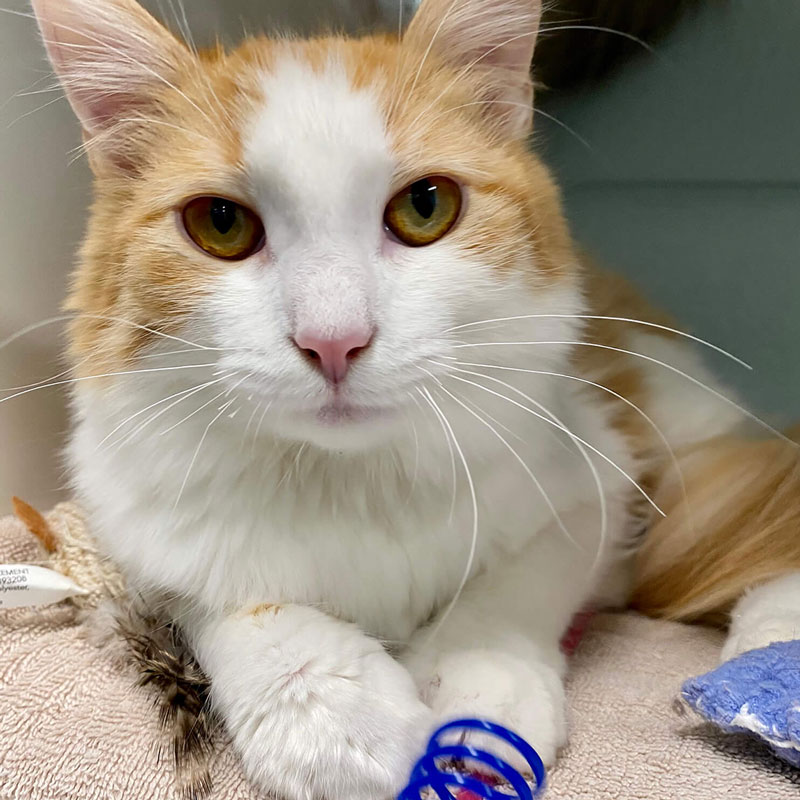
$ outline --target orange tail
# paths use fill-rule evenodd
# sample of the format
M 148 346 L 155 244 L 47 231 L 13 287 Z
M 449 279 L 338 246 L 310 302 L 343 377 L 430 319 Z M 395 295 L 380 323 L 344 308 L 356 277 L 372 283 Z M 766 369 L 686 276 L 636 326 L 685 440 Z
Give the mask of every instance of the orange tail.
M 678 620 L 725 624 L 732 605 L 749 588 L 787 571 L 800 570 L 800 448 L 781 440 L 757 441 L 723 436 L 678 454 L 684 481 L 673 475 L 667 476 L 655 499 L 667 514 L 652 526 L 638 555 L 632 606 L 648 615 Z M 800 426 L 787 433 L 800 441 Z

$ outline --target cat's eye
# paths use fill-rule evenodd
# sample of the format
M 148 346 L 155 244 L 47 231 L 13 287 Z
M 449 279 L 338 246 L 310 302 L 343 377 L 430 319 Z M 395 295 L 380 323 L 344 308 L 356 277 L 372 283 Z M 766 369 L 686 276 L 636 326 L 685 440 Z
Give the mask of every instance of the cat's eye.
M 217 258 L 227 260 L 240 260 L 248 257 L 260 249 L 264 241 L 264 230 L 262 222 L 254 212 L 237 202 L 222 197 L 205 196 L 192 199 L 184 208 L 182 214 L 183 224 L 188 235 L 196 245 L 209 254 Z
M 451 230 L 458 219 L 462 204 L 462 193 L 457 183 L 451 179 L 443 176 L 430 176 L 412 183 L 394 196 L 387 205 L 384 214 L 384 223 L 395 237 L 408 246 L 417 247 L 428 245 L 440 239 Z

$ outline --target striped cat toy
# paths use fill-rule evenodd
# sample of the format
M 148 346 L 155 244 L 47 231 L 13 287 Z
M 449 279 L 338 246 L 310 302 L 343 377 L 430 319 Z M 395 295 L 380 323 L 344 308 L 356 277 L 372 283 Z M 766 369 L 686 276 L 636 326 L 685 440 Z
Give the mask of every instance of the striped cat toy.
M 463 719 L 450 722 L 441 727 L 431 736 L 426 752 L 416 763 L 407 786 L 397 800 L 529 800 L 541 795 L 545 786 L 545 769 L 541 759 L 533 748 L 518 735 L 498 724 L 475 719 Z M 454 738 L 462 741 L 466 732 L 471 730 L 487 733 L 511 746 L 526 762 L 533 780 L 533 787 L 526 777 L 501 758 L 485 750 L 461 743 L 446 744 Z

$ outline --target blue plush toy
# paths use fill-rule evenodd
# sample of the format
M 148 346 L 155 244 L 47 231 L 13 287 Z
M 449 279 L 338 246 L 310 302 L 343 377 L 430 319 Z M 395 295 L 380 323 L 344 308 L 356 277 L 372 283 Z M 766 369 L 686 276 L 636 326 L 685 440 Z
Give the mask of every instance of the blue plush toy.
M 800 640 L 777 642 L 763 648 L 748 651 L 704 675 L 687 680 L 682 687 L 682 696 L 695 711 L 727 732 L 742 732 L 754 734 L 769 744 L 777 756 L 796 767 L 800 767 Z

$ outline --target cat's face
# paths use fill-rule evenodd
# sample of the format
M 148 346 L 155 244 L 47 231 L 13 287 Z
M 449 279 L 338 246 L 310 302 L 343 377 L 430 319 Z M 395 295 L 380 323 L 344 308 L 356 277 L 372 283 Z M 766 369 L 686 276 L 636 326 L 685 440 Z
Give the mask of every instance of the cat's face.
M 38 0 L 35 4 L 53 58 L 87 133 L 98 193 L 71 305 L 86 315 L 73 326 L 73 350 L 92 372 L 125 370 L 145 354 L 176 347 L 128 323 L 166 332 L 209 347 L 223 385 L 264 400 L 264 426 L 277 434 L 333 447 L 357 446 L 387 437 L 403 420 L 402 410 L 417 401 L 417 387 L 441 371 L 461 336 L 450 328 L 472 320 L 570 307 L 574 292 L 569 247 L 552 184 L 524 146 L 530 124 L 528 64 L 539 13 L 538 3 L 521 0 L 427 0 L 403 39 L 249 40 L 229 55 L 221 51 L 195 56 L 129 0 L 73 1 Z

